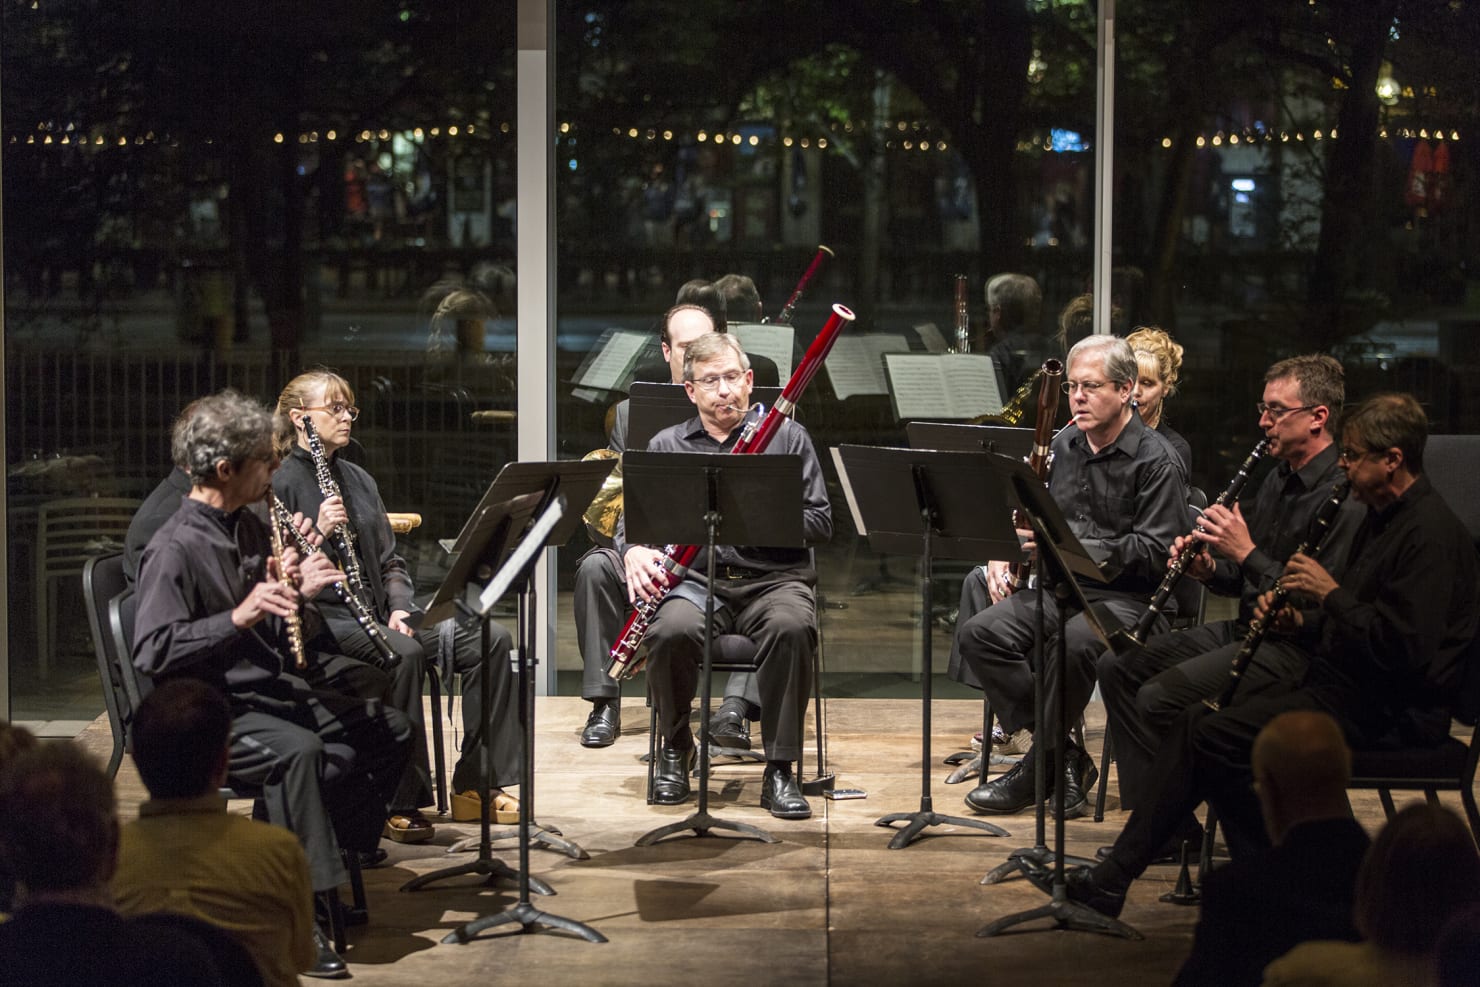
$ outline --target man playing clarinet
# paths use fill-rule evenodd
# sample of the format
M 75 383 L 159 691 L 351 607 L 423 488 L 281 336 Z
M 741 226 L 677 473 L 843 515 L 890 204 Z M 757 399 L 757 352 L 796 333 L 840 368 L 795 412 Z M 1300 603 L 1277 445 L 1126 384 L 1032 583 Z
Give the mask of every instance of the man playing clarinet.
M 1049 491 L 1077 538 L 1119 573 L 1109 584 L 1084 586 L 1087 597 L 1121 620 L 1134 621 L 1161 580 L 1170 547 L 1188 523 L 1187 486 L 1180 457 L 1166 439 L 1143 423 L 1130 403 L 1138 372 L 1135 357 L 1124 339 L 1096 335 L 1080 341 L 1069 352 L 1064 386 L 1073 422 L 1053 439 Z M 1077 816 L 1098 773 L 1084 750 L 1066 745 L 1064 726 L 1054 722 L 1051 702 L 1047 735 L 1037 731 L 1033 675 L 1028 660 L 1034 648 L 1039 618 L 1036 591 L 1011 588 L 1006 561 L 993 561 L 987 566 L 986 583 L 993 605 L 957 624 L 956 641 L 961 664 L 981 685 L 1008 735 L 1025 728 L 1034 730 L 1035 742 L 1023 759 L 1006 774 L 978 786 L 965 798 L 969 807 L 983 813 L 1012 814 L 1034 805 L 1034 765 L 1043 737 L 1050 737 L 1049 748 L 1065 748 L 1062 764 L 1045 766 L 1050 786 L 1062 783 L 1066 816 Z M 1066 715 L 1071 723 L 1082 713 L 1094 689 L 1094 662 L 1103 647 L 1083 613 L 1070 615 L 1065 628 L 1065 668 L 1059 668 L 1057 603 L 1045 594 L 1044 689 L 1053 696 L 1059 674 L 1064 676 Z
M 757 645 L 761 727 L 766 759 L 761 805 L 778 818 L 805 819 L 812 812 L 793 774 L 792 763 L 800 759 L 812 653 L 816 648 L 815 569 L 807 548 L 719 547 L 715 565 L 715 633 L 741 633 Z M 660 804 L 679 804 L 688 798 L 696 745 L 687 721 L 702 662 L 706 559 L 702 550 L 683 581 L 664 598 L 647 631 L 647 674 L 663 742 L 656 771 L 654 798 Z M 695 418 L 657 433 L 647 447 L 654 452 L 729 452 L 739 438 L 750 411 L 752 378 L 747 357 L 733 336 L 709 332 L 687 344 L 681 378 L 699 413 Z M 803 469 L 803 531 L 809 542 L 825 541 L 832 534 L 830 507 L 817 457 L 805 428 L 784 419 L 765 453 L 800 455 Z M 632 600 L 652 598 L 659 590 L 662 552 L 652 547 L 626 544 L 624 525 L 619 525 L 616 538 Z
M 1179 558 L 1194 536 L 1207 548 L 1188 559 L 1183 578 L 1195 578 L 1222 596 L 1240 595 L 1239 617 L 1149 638 L 1144 648 L 1102 654 L 1097 673 L 1113 742 L 1122 809 L 1135 808 L 1162 734 L 1186 706 L 1217 695 L 1226 682 L 1229 662 L 1247 633 L 1257 595 L 1271 589 L 1286 559 L 1303 540 L 1315 515 L 1342 475 L 1331 430 L 1344 402 L 1344 375 L 1341 365 L 1329 355 L 1306 355 L 1280 361 L 1268 369 L 1259 410 L 1259 425 L 1269 443 L 1268 454 L 1280 464 L 1265 475 L 1257 490 L 1230 505 L 1208 507 L 1192 534 L 1177 538 L 1172 555 Z M 1270 688 L 1288 689 L 1302 679 L 1309 654 L 1294 640 L 1269 640 L 1240 686 L 1249 696 Z M 1323 544 L 1322 564 L 1338 574 L 1364 510 L 1350 500 L 1342 508 Z
M 1163 741 L 1143 797 L 1102 863 L 1068 872 L 1068 897 L 1111 916 L 1120 915 L 1129 885 L 1150 865 L 1184 818 L 1205 798 L 1215 810 L 1234 858 L 1269 846 L 1249 766 L 1253 743 L 1260 729 L 1283 711 L 1320 709 L 1334 717 L 1354 749 L 1436 745 L 1448 736 L 1454 699 L 1458 695 L 1479 622 L 1477 556 L 1469 533 L 1422 473 L 1427 421 L 1420 405 L 1407 394 L 1382 394 L 1365 401 L 1342 421 L 1340 457 L 1352 494 L 1366 509 L 1339 583 L 1317 559 L 1298 553 L 1285 564 L 1281 588 L 1313 609 L 1283 606 L 1271 615 L 1275 629 L 1309 644 L 1312 657 L 1301 685 L 1294 690 L 1245 696 L 1237 692 L 1216 711 L 1198 702 L 1183 712 Z M 1263 618 L 1274 592 L 1261 596 L 1255 615 Z M 1034 882 L 1046 887 L 1049 877 L 1043 874 Z

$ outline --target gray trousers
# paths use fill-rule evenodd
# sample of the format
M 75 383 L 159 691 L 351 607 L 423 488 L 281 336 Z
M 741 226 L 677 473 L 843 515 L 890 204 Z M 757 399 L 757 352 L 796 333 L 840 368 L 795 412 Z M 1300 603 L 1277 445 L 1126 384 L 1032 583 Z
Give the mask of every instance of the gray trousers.
M 794 761 L 800 759 L 806 706 L 810 695 L 811 661 L 818 642 L 814 588 L 791 574 L 782 573 L 744 580 L 717 582 L 714 634 L 735 633 L 751 638 L 756 644 L 759 669 L 755 676 L 760 709 L 761 730 L 767 759 Z M 670 596 L 661 604 L 645 636 L 650 655 L 646 667 L 647 682 L 657 711 L 658 729 L 668 744 L 682 749 L 693 745 L 687 720 L 702 666 L 704 615 L 701 606 L 684 597 Z
M 581 558 L 577 569 L 573 601 L 578 648 L 583 662 L 582 697 L 588 700 L 617 699 L 620 695 L 620 687 L 604 670 L 606 660 L 631 611 L 628 602 L 624 568 L 615 550 L 597 546 Z M 759 719 L 760 695 L 756 677 L 748 673 L 733 673 L 726 685 L 723 696 L 745 700 L 750 720 Z
M 1107 734 L 1112 737 L 1122 808 L 1133 809 L 1144 802 L 1155 759 L 1165 737 L 1184 709 L 1218 695 L 1228 683 L 1230 663 L 1243 641 L 1246 628 L 1232 621 L 1222 621 L 1151 637 L 1144 648 L 1120 656 L 1106 649 L 1097 662 L 1097 676 L 1108 719 Z M 1286 641 L 1266 638 L 1241 678 L 1238 695 L 1241 699 L 1273 692 L 1292 692 L 1301 682 L 1310 659 L 1306 651 Z

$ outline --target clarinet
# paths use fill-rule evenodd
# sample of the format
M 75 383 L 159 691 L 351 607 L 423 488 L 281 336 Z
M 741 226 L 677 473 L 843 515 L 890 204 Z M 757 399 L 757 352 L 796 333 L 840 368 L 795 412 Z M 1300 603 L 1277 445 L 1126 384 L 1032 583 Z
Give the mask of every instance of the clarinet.
M 305 669 L 307 664 L 301 617 L 299 612 L 295 607 L 284 620 L 290 651 L 297 669 Z M 297 589 L 297 580 L 287 575 L 284 559 L 285 549 L 280 525 L 275 520 L 270 523 L 271 545 L 279 580 L 295 590 Z M 283 509 L 275 495 L 269 490 L 268 495 L 270 505 L 276 518 Z
M 1027 463 L 1038 479 L 1046 482 L 1050 465 L 1051 442 L 1055 433 L 1054 427 L 1061 391 L 1058 385 L 1065 369 L 1061 361 L 1051 358 L 1043 363 L 1039 371 L 1040 386 L 1033 444 Z M 1008 571 L 1009 586 L 1015 591 L 1027 585 L 1031 575 L 1032 561 L 1018 561 L 1010 564 Z M 1016 508 L 1014 514 L 1014 528 L 1025 527 Z
M 398 662 L 398 657 L 375 618 L 373 613 L 361 598 L 352 592 L 343 580 L 337 580 L 331 585 L 342 603 L 348 607 L 357 623 L 370 640 L 381 659 L 383 668 Z M 291 534 L 301 554 L 305 556 L 320 552 L 320 547 L 309 541 L 296 526 L 286 507 L 273 495 L 270 499 L 275 534 L 279 528 Z
M 349 591 L 361 601 L 360 605 L 368 610 L 373 610 L 368 601 L 374 598 L 367 593 L 357 545 L 356 535 L 352 525 L 345 523 L 337 526 L 329 538 L 335 549 L 341 566 L 346 576 Z M 343 495 L 332 474 L 322 442 L 311 419 L 306 415 L 302 419 L 306 439 L 314 465 L 317 483 L 324 499 Z
M 784 419 L 794 412 L 796 402 L 824 362 L 839 333 L 856 316 L 844 306 L 835 303 L 832 315 L 793 372 L 776 404 L 759 419 L 746 424 L 731 454 L 760 454 L 766 449 Z M 619 682 L 636 676 L 645 664 L 646 656 L 639 657 L 637 653 L 649 626 L 664 598 L 684 577 L 700 550 L 700 545 L 665 545 L 657 591 L 649 600 L 639 600 L 612 648 L 604 667 L 608 675 Z
M 1111 647 L 1119 654 L 1144 646 L 1152 626 L 1183 575 L 1192 558 L 1202 551 L 1206 540 L 1194 536 L 1170 565 L 1162 582 L 1149 601 L 1148 608 L 1132 630 L 1119 629 L 1111 635 Z M 1267 452 L 1271 440 L 1266 437 L 1260 440 L 1242 463 L 1234 477 L 1214 502 L 1214 506 L 1226 506 L 1237 501 L 1253 467 Z M 1202 530 L 1199 522 L 1196 529 Z
M 1215 711 L 1227 706 L 1233 701 L 1243 675 L 1268 632 L 1274 616 L 1287 600 L 1288 592 L 1281 579 L 1276 581 L 1270 601 L 1263 618 L 1257 618 L 1251 622 L 1248 632 L 1239 650 L 1230 662 L 1229 681 L 1217 699 L 1204 700 L 1205 704 Z M 1302 554 L 1313 557 L 1318 554 L 1341 506 L 1350 491 L 1350 483 L 1344 479 L 1333 486 L 1329 499 L 1324 503 L 1314 519 L 1313 526 L 1306 539 L 1292 554 Z
M 774 324 L 789 325 L 793 316 L 795 308 L 800 300 L 807 285 L 820 268 L 825 259 L 835 256 L 833 251 L 825 245 L 820 245 L 817 252 L 776 318 Z

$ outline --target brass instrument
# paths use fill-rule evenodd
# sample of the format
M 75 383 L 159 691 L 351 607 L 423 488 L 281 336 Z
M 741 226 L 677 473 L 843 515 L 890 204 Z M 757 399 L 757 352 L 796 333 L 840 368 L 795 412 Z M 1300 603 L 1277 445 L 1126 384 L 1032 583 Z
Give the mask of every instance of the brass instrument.
M 981 415 L 970 422 L 975 425 L 996 425 L 1016 427 L 1022 423 L 1030 403 L 1035 400 L 1039 381 L 1043 373 L 1043 367 L 1034 371 L 1013 394 L 998 413 Z
M 1280 578 L 1276 582 L 1264 617 L 1252 621 L 1244 641 L 1230 663 L 1228 684 L 1217 698 L 1204 700 L 1205 705 L 1216 711 L 1229 705 L 1234 699 L 1243 674 L 1268 632 L 1276 614 L 1284 605 L 1289 593 Z M 1350 491 L 1350 483 L 1343 478 L 1333 486 L 1329 499 L 1321 507 L 1305 540 L 1291 555 L 1301 554 L 1313 557 L 1319 553 L 1342 505 Z
M 284 560 L 285 548 L 280 518 L 286 511 L 270 489 L 267 496 L 272 515 L 269 524 L 273 557 L 279 580 L 296 591 L 298 587 L 297 580 L 288 575 Z M 296 606 L 284 620 L 290 650 L 296 669 L 306 669 L 307 661 L 300 613 Z
M 1204 548 L 1202 537 L 1193 537 L 1186 545 L 1184 549 L 1169 566 L 1167 574 L 1149 601 L 1148 608 L 1132 630 L 1121 629 L 1111 633 L 1110 646 L 1119 654 L 1145 645 L 1152 627 L 1192 559 Z M 1226 506 L 1237 501 L 1253 467 L 1266 452 L 1271 441 L 1263 436 L 1246 458 L 1229 484 L 1214 502 L 1214 506 Z
M 582 461 L 605 460 L 617 459 L 617 465 L 606 478 L 596 496 L 583 514 L 583 518 L 594 541 L 611 544 L 624 508 L 621 455 L 610 448 L 599 448 L 585 455 Z

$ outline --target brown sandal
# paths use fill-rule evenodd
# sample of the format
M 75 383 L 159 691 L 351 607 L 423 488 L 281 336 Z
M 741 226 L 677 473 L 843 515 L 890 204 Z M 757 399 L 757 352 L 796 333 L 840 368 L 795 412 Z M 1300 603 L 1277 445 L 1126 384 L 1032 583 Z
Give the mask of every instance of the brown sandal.
M 481 798 L 477 790 L 467 790 L 453 794 L 451 809 L 453 822 L 477 822 L 481 820 Z M 493 790 L 490 821 L 500 825 L 511 825 L 519 822 L 519 802 L 517 798 L 500 790 Z
M 417 812 L 409 815 L 401 814 L 393 815 L 386 821 L 382 836 L 397 842 L 407 844 L 418 844 L 430 841 L 435 835 L 435 827 Z

